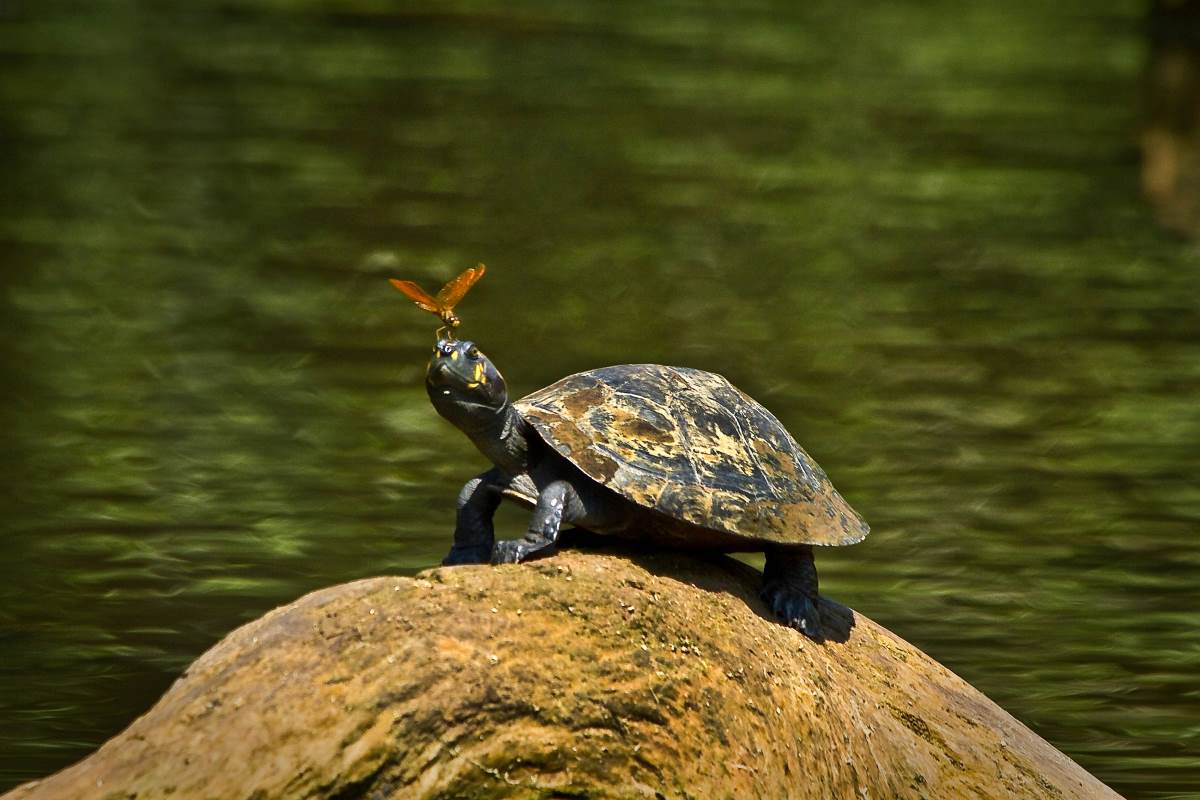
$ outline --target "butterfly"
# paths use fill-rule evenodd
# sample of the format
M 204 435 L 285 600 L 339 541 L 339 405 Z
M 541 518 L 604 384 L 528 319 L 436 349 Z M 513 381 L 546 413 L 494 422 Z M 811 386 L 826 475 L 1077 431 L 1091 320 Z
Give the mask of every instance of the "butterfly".
M 438 331 L 439 337 L 445 330 L 455 328 L 461 324 L 461 319 L 455 314 L 453 309 L 469 290 L 485 273 L 486 267 L 482 264 L 465 270 L 443 286 L 436 296 L 431 296 L 412 281 L 393 279 L 388 279 L 395 288 L 403 293 L 421 309 L 437 315 L 445 326 Z

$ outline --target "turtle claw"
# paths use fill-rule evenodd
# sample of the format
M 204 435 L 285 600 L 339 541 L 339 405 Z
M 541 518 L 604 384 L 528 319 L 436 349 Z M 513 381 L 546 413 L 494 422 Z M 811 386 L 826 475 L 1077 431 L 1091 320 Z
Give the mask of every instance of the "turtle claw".
M 520 539 L 518 540 L 503 540 L 495 543 L 491 555 L 491 564 L 518 563 L 536 558 L 552 556 L 558 551 L 554 542 L 549 540 L 538 540 Z
M 772 583 L 763 586 L 760 595 L 782 623 L 799 631 L 811 639 L 819 641 L 821 637 L 820 615 L 813 598 L 783 583 Z

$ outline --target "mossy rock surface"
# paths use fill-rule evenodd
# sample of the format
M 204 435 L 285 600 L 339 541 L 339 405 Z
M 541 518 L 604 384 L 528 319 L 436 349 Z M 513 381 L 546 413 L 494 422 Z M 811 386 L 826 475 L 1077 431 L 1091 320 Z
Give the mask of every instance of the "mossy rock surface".
M 412 578 L 372 578 L 315 592 L 235 631 L 195 662 L 154 707 L 92 756 L 52 777 L 17 788 L 5 800 L 115 798 L 517 798 L 1113 798 L 1117 795 L 977 691 L 914 647 L 846 607 L 823 599 L 821 611 L 828 640 L 819 644 L 773 621 L 756 596 L 757 574 L 735 561 L 666 553 L 617 555 L 573 551 L 527 565 L 439 568 Z

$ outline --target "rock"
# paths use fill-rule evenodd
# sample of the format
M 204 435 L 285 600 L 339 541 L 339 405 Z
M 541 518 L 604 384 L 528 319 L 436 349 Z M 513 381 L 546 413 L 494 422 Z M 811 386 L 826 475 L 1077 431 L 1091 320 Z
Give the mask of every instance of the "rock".
M 5 800 L 115 798 L 391 798 L 596 797 L 697 798 L 1115 798 L 1112 791 L 956 676 L 907 643 L 848 608 L 823 600 L 821 611 L 829 638 L 820 645 L 771 620 L 756 595 L 757 573 L 732 559 L 666 554 L 567 553 L 527 565 L 440 568 L 410 578 L 374 578 L 318 591 L 239 629 L 198 659 L 151 710 L 90 757 L 58 774 L 13 790 Z
M 1200 127 L 1197 123 L 1200 118 L 1200 0 L 1152 0 L 1145 29 L 1150 37 L 1142 88 L 1143 121 L 1140 142 L 1142 155 L 1141 174 L 1142 190 L 1154 210 L 1160 224 L 1180 234 L 1193 238 L 1200 235 Z

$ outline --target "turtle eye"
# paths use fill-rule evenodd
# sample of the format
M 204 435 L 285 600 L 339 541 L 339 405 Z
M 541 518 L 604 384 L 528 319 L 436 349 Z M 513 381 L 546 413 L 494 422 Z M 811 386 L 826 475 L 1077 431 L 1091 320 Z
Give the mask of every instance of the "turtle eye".
M 475 359 L 480 356 L 480 351 L 478 347 L 473 344 L 467 351 L 467 356 L 470 358 Z

